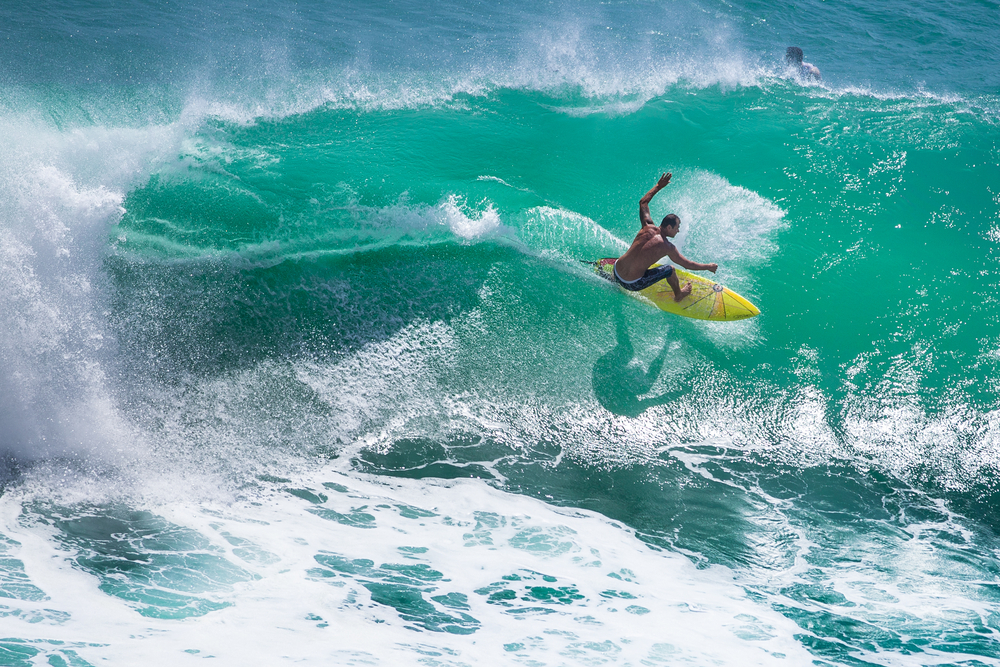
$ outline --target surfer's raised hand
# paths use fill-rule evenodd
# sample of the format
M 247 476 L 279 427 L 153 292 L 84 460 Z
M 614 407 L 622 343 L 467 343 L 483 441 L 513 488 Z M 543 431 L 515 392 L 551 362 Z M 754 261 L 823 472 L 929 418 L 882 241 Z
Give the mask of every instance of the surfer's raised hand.
M 714 274 L 716 272 L 718 268 L 718 264 L 716 263 L 706 264 L 706 270 L 710 271 Z
M 649 210 L 649 203 L 655 195 L 669 183 L 672 173 L 663 173 L 656 184 L 640 199 L 640 221 L 643 226 L 655 224 L 650 215 Z

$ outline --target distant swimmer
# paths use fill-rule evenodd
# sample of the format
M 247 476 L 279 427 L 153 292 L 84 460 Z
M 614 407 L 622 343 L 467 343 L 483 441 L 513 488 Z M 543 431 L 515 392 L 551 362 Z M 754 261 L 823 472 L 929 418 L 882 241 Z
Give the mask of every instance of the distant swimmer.
M 666 173 L 661 175 L 656 185 L 640 199 L 640 221 L 643 227 L 637 234 L 630 247 L 614 264 L 614 277 L 621 286 L 630 291 L 638 291 L 665 279 L 673 290 L 675 301 L 680 301 L 692 291 L 691 283 L 686 283 L 682 289 L 673 267 L 669 265 L 649 268 L 665 256 L 680 266 L 690 270 L 716 272 L 718 264 L 702 264 L 686 259 L 668 239 L 675 237 L 679 230 L 680 218 L 671 213 L 663 218 L 660 227 L 656 225 L 650 215 L 649 204 L 653 197 L 670 182 L 672 174 Z
M 801 48 L 793 46 L 787 48 L 785 59 L 788 65 L 797 69 L 801 76 L 807 79 L 822 80 L 821 72 L 815 65 L 803 61 L 804 54 Z

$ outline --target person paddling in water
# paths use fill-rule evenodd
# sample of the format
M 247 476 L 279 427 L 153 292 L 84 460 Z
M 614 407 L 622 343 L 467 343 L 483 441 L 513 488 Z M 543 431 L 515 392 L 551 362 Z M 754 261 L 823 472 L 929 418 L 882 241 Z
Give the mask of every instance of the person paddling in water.
M 674 292 L 674 301 L 680 301 L 691 292 L 691 283 L 686 283 L 682 288 L 672 266 L 666 265 L 654 268 L 649 268 L 665 256 L 678 265 L 688 270 L 716 272 L 718 265 L 697 263 L 685 258 L 670 240 L 679 232 L 680 218 L 673 214 L 666 215 L 658 227 L 650 216 L 649 205 L 654 196 L 670 182 L 672 174 L 663 173 L 653 188 L 640 199 L 640 221 L 643 227 L 637 234 L 630 247 L 614 264 L 614 277 L 621 286 L 630 291 L 638 291 L 665 279 Z

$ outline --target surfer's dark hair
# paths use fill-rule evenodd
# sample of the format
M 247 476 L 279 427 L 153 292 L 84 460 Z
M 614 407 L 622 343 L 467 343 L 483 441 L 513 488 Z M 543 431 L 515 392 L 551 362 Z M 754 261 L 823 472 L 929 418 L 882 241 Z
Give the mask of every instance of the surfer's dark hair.
M 680 224 L 680 219 L 677 215 L 673 214 L 668 214 L 663 218 L 661 222 L 661 226 L 667 226 L 671 227 L 676 226 Z
M 803 61 L 803 52 L 801 48 L 793 46 L 787 47 L 785 59 L 788 64 L 801 64 Z

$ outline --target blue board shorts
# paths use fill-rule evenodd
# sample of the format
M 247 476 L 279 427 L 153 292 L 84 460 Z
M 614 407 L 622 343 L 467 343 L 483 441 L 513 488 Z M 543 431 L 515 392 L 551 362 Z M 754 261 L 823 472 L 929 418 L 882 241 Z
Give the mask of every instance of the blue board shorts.
M 616 265 L 613 270 L 615 279 L 624 289 L 631 291 L 639 291 L 646 288 L 670 276 L 674 270 L 672 266 L 668 265 L 664 265 L 658 267 L 647 269 L 643 276 L 634 281 L 626 281 L 620 278 L 617 272 Z

